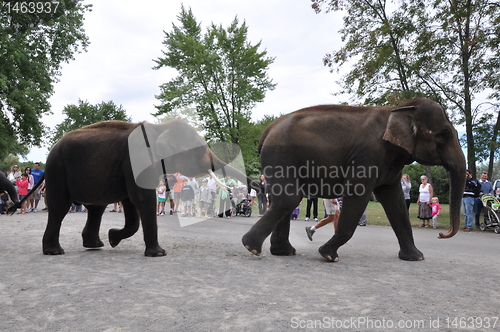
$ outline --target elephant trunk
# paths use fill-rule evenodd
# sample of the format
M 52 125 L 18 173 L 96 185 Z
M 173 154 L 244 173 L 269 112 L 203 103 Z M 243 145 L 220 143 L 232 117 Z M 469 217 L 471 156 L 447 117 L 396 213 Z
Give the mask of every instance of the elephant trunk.
M 461 204 L 465 186 L 466 179 L 465 176 L 465 159 L 461 149 L 459 155 L 453 156 L 453 159 L 448 159 L 458 161 L 453 164 L 449 163 L 444 167 L 448 170 L 450 177 L 450 228 L 446 234 L 440 233 L 438 238 L 451 238 L 457 233 L 460 227 L 460 214 Z
M 245 174 L 231 165 L 229 165 L 221 160 L 212 152 L 210 152 L 210 166 L 207 170 L 221 170 L 224 176 L 228 175 L 235 179 L 236 179 L 243 183 L 246 183 L 248 187 L 259 191 L 260 189 L 259 185 Z

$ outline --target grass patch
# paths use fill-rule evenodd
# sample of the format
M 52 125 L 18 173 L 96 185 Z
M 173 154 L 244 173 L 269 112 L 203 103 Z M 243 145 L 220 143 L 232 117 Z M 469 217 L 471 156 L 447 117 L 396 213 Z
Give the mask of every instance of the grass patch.
M 371 225 L 377 225 L 390 226 L 388 219 L 383 208 L 379 202 L 370 201 L 367 207 L 367 223 Z M 441 204 L 442 209 L 438 218 L 438 228 L 443 229 L 449 229 L 449 204 Z M 410 205 L 410 220 L 412 227 L 418 227 L 422 224 L 421 220 L 417 218 L 418 212 L 418 206 L 415 202 Z M 306 211 L 307 201 L 305 198 L 300 206 L 300 210 L 299 219 L 304 219 Z M 324 217 L 324 207 L 322 204 L 322 199 L 318 199 L 318 218 L 321 219 Z M 432 219 L 430 223 L 432 224 Z M 312 207 L 311 212 L 312 214 Z

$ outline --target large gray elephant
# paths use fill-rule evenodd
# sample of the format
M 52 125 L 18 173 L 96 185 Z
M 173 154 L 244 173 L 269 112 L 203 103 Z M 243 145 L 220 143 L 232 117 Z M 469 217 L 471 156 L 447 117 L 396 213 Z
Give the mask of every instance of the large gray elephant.
M 465 159 L 457 137 L 457 133 L 440 104 L 425 98 L 417 98 L 399 107 L 355 107 L 339 105 L 329 105 L 307 108 L 282 116 L 267 127 L 262 135 L 259 148 L 263 170 L 267 180 L 271 197 L 271 206 L 264 215 L 242 238 L 243 245 L 254 254 L 260 255 L 263 241 L 271 234 L 271 253 L 277 255 L 294 255 L 296 251 L 289 241 L 290 217 L 292 211 L 304 197 L 317 197 L 330 198 L 343 196 L 343 206 L 336 232 L 330 240 L 319 248 L 319 253 L 329 261 L 338 261 L 337 249 L 351 239 L 373 191 L 383 207 L 400 244 L 399 258 L 406 260 L 424 260 L 423 253 L 416 248 L 400 182 L 402 167 L 415 161 L 425 165 L 443 165 L 450 173 L 450 230 L 445 234 L 440 234 L 441 239 L 452 237 L 459 230 L 461 201 L 465 180 Z
M 122 201 L 125 218 L 124 229 L 109 229 L 109 242 L 114 248 L 123 239 L 130 237 L 137 232 L 141 219 L 146 249 L 145 256 L 165 256 L 166 252 L 158 243 L 157 237 L 156 202 L 155 189 L 159 180 L 164 174 L 179 172 L 186 176 L 196 177 L 219 170 L 250 185 L 257 186 L 244 174 L 235 168 L 228 165 L 215 156 L 195 130 L 185 122 L 180 120 L 173 120 L 167 123 L 154 125 L 147 123 L 129 123 L 118 121 L 107 121 L 98 123 L 69 132 L 55 144 L 48 155 L 44 175 L 46 187 L 48 214 L 48 222 L 43 238 L 43 253 L 54 255 L 65 253 L 59 242 L 61 223 L 68 211 L 72 202 L 83 204 L 87 207 L 88 213 L 87 221 L 82 233 L 84 247 L 95 248 L 103 246 L 99 233 L 102 215 L 107 205 L 114 202 Z
M 16 210 L 16 209 L 21 207 L 21 205 L 18 199 L 18 196 L 17 191 L 14 185 L 7 178 L 3 172 L 0 172 L 0 192 L 8 191 L 7 192 L 11 199 L 14 204 L 13 206 L 9 208 L 8 212 L 9 214 L 13 214 Z

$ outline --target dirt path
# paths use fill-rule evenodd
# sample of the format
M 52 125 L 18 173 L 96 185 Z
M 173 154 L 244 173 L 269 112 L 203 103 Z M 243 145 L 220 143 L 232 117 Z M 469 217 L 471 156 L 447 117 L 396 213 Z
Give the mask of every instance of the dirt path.
M 100 250 L 87 250 L 82 247 L 81 233 L 86 217 L 85 213 L 68 214 L 61 229 L 61 243 L 67 254 L 60 256 L 43 256 L 41 248 L 41 239 L 45 228 L 47 213 L 40 212 L 24 215 L 0 216 L 0 304 L 0 331 L 285 331 L 289 330 L 414 331 L 445 330 L 500 331 L 500 313 L 500 270 L 499 263 L 500 236 L 489 232 L 460 233 L 450 240 L 437 240 L 438 230 L 414 229 L 414 235 L 417 246 L 427 258 L 421 262 L 408 262 L 397 259 L 398 244 L 390 227 L 374 226 L 360 227 L 352 239 L 339 252 L 341 262 L 328 264 L 316 251 L 333 233 L 329 226 L 316 232 L 312 243 L 307 238 L 303 228 L 312 222 L 292 221 L 291 240 L 298 253 L 293 257 L 275 257 L 270 254 L 267 240 L 261 257 L 252 256 L 241 246 L 241 236 L 257 221 L 257 217 L 208 220 L 181 228 L 176 216 L 159 217 L 159 242 L 167 251 L 167 257 L 149 258 L 143 256 L 144 248 L 141 231 L 112 249 L 107 242 L 107 229 L 123 226 L 123 214 L 105 212 L 100 235 L 107 246 Z

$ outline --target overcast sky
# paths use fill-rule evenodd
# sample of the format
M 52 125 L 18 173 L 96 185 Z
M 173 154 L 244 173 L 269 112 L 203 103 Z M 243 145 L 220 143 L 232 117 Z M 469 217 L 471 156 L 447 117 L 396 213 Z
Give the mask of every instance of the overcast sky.
M 170 0 L 151 0 L 140 2 L 133 2 L 118 0 L 95 1 L 85 0 L 84 3 L 93 3 L 93 9 L 85 15 L 84 27 L 91 43 L 86 53 L 75 54 L 75 60 L 63 66 L 60 82 L 55 85 L 55 92 L 51 100 L 53 115 L 43 117 L 43 122 L 51 128 L 63 121 L 62 110 L 67 104 L 77 104 L 78 99 L 86 100 L 92 104 L 110 100 L 123 107 L 134 122 L 145 121 L 156 122 L 154 105 L 160 103 L 155 97 L 159 92 L 159 85 L 169 81 L 177 75 L 173 69 L 152 70 L 153 60 L 162 56 L 164 31 L 170 32 L 173 24 L 180 25 L 177 18 L 182 4 L 191 10 L 204 29 L 213 22 L 227 27 L 237 15 L 240 21 L 245 21 L 249 29 L 248 38 L 253 45 L 261 40 L 262 46 L 275 60 L 267 73 L 277 85 L 275 90 L 268 92 L 264 101 L 254 109 L 252 118 L 256 120 L 262 118 L 264 114 L 288 113 L 307 106 L 344 101 L 331 95 L 337 90 L 336 81 L 338 77 L 323 66 L 322 59 L 325 54 L 339 48 L 341 40 L 338 31 L 342 26 L 341 17 L 337 13 L 315 14 L 309 0 L 259 0 L 245 1 L 223 0 L 188 0 L 184 1 Z M 45 162 L 48 147 L 40 149 L 33 148 L 26 160 Z

